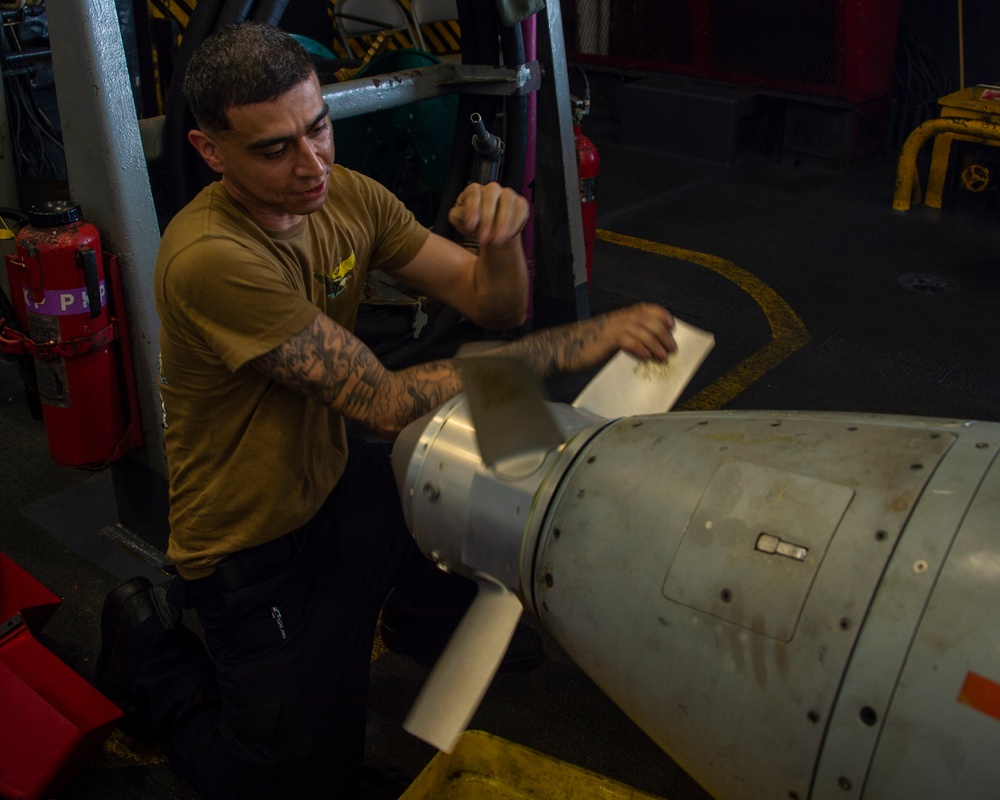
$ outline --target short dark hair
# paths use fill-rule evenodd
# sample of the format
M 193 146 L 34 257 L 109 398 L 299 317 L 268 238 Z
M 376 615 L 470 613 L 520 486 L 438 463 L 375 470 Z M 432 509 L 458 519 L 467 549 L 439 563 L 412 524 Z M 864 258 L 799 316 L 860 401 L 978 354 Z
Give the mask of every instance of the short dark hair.
M 225 27 L 208 38 L 197 48 L 188 65 L 183 79 L 183 93 L 198 126 L 211 131 L 222 131 L 231 128 L 226 109 L 273 100 L 301 83 L 316 71 L 307 51 L 289 34 L 272 26 L 255 22 L 246 22 Z

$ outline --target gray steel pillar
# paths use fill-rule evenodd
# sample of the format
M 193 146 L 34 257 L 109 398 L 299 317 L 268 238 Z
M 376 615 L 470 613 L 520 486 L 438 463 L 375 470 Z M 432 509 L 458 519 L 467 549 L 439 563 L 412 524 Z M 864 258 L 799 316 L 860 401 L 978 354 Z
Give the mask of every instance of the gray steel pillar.
M 14 208 L 19 207 L 13 147 L 10 134 L 4 90 L 3 81 L 0 79 L 0 206 Z M 10 290 L 6 272 L 3 266 L 2 256 L 15 253 L 15 247 L 13 239 L 0 239 L 0 288 L 10 297 Z
M 160 236 L 114 0 L 60 0 L 47 6 L 52 56 L 65 149 L 70 196 L 81 205 L 85 218 L 99 226 L 105 248 L 120 258 L 127 319 L 130 326 L 145 445 L 112 467 L 120 524 L 148 541 L 165 548 L 167 528 L 166 467 L 162 444 L 162 418 L 158 387 L 158 322 L 154 302 L 152 273 Z
M 3 83 L 0 80 L 0 206 L 18 208 L 18 201 L 14 153 L 10 133 Z
M 548 0 L 545 11 L 538 14 L 538 59 L 544 71 L 542 85 L 538 92 L 538 118 L 535 204 L 536 234 L 536 318 L 543 324 L 587 318 L 590 313 L 579 184 L 561 9 L 559 0 Z

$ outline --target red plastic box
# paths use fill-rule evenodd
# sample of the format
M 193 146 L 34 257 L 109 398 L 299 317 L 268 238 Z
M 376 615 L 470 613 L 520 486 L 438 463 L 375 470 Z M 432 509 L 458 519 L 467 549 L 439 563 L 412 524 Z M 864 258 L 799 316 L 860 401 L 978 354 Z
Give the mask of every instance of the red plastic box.
M 16 800 L 31 800 L 55 795 L 71 783 L 113 730 L 122 712 L 78 674 L 43 646 L 32 634 L 41 628 L 58 608 L 60 599 L 7 557 L 0 552 L 0 707 L 0 797 Z

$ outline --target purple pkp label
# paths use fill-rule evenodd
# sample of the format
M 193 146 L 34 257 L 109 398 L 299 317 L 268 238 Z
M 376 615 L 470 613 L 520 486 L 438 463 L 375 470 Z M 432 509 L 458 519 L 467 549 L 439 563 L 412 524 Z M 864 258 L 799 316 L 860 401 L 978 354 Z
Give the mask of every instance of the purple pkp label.
M 81 287 L 66 289 L 46 289 L 42 291 L 42 297 L 40 301 L 35 301 L 36 293 L 25 287 L 23 293 L 27 310 L 40 315 L 51 316 L 66 316 L 90 313 L 90 301 L 86 287 Z M 100 281 L 100 292 L 101 308 L 105 307 L 107 303 L 105 281 Z

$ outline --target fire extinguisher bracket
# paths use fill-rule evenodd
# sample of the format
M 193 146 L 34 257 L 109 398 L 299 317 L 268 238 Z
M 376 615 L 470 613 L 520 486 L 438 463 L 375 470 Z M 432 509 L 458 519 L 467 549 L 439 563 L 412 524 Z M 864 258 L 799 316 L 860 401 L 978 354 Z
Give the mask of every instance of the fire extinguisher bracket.
M 120 449 L 121 453 L 143 446 L 143 436 L 140 415 L 138 393 L 135 376 L 131 343 L 126 315 L 124 313 L 125 305 L 118 259 L 114 253 L 102 252 L 106 274 L 111 275 L 111 298 L 116 315 L 114 321 L 120 337 L 123 379 L 125 386 L 129 420 L 124 440 Z
M 118 338 L 118 324 L 114 320 L 104 328 L 94 333 L 63 341 L 36 342 L 27 336 L 6 326 L 6 321 L 0 318 L 0 351 L 14 355 L 27 354 L 39 359 L 54 359 L 78 356 L 105 347 Z

